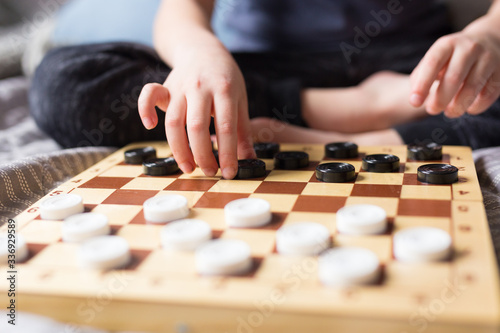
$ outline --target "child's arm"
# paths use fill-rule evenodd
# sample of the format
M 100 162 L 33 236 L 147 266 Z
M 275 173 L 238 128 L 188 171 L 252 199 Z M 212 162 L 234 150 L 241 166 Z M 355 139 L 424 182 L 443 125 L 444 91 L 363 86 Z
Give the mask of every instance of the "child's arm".
M 195 160 L 207 176 L 214 176 L 217 170 L 217 164 L 212 152 L 209 129 L 211 115 L 215 120 L 216 131 L 219 150 L 219 159 L 223 177 L 230 179 L 237 174 L 237 157 L 244 158 L 254 157 L 248 114 L 246 90 L 242 74 L 231 55 L 214 35 L 210 27 L 210 19 L 215 0 L 163 0 L 156 18 L 154 33 L 155 48 L 164 61 L 173 69 L 164 84 L 149 84 L 144 87 L 139 98 L 139 110 L 144 126 L 149 129 L 154 128 L 157 124 L 156 105 L 166 112 L 165 128 L 168 141 L 174 156 L 183 172 L 189 173 L 195 168 Z
M 488 14 L 473 22 L 462 31 L 441 38 L 433 45 L 413 72 L 411 76 L 412 82 L 412 91 L 409 102 L 416 107 L 426 104 L 427 111 L 431 114 L 437 114 L 444 110 L 445 114 L 450 117 L 458 117 L 465 113 L 476 114 L 481 113 L 491 106 L 500 96 L 500 0 L 494 0 Z M 430 93 L 430 88 L 435 80 L 439 80 L 440 84 L 436 90 Z

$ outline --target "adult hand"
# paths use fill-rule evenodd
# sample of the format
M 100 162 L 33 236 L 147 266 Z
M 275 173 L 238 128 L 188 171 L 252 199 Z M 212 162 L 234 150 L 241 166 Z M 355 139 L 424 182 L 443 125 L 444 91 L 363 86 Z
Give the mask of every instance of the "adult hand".
M 412 88 L 410 95 L 410 103 L 416 107 L 424 105 L 428 113 L 434 115 L 444 111 L 445 115 L 451 118 L 460 116 L 466 113 L 476 115 L 488 109 L 500 96 L 500 38 L 498 32 L 489 25 L 486 18 L 470 26 L 463 31 L 442 37 L 435 42 L 415 69 L 411 75 Z M 439 81 L 436 89 L 430 89 L 435 81 Z

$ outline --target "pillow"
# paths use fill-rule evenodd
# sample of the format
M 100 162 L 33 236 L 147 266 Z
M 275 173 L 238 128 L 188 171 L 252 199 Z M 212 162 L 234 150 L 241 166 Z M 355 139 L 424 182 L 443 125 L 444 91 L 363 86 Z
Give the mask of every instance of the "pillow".
M 125 42 L 135 42 L 152 46 L 152 35 L 153 23 L 160 0 L 73 0 L 63 6 L 57 16 L 54 30 L 51 37 L 51 41 L 54 46 L 59 46 L 122 41 Z

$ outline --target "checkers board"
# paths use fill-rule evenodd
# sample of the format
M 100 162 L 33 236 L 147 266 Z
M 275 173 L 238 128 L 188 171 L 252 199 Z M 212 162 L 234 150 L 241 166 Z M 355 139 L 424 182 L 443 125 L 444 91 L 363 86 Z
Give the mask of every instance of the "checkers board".
M 459 167 L 459 181 L 452 185 L 428 185 L 417 182 L 417 168 L 425 162 L 407 160 L 406 146 L 360 147 L 359 158 L 343 160 L 355 166 L 357 175 L 355 181 L 339 184 L 323 183 L 316 180 L 314 169 L 325 161 L 323 145 L 281 145 L 281 151 L 293 150 L 306 151 L 310 157 L 310 166 L 299 170 L 275 170 L 271 159 L 266 159 L 266 177 L 246 180 L 222 180 L 219 174 L 206 178 L 198 168 L 190 175 L 182 174 L 160 177 L 144 176 L 140 165 L 128 165 L 123 162 L 123 153 L 128 149 L 153 145 L 161 157 L 171 156 L 167 143 L 151 142 L 127 146 L 54 190 L 48 196 L 71 192 L 82 196 L 86 211 L 99 212 L 108 216 L 112 234 L 120 235 L 129 242 L 133 260 L 125 269 L 108 271 L 80 269 L 76 257 L 78 244 L 61 242 L 61 221 L 41 220 L 39 210 L 40 201 L 15 218 L 18 233 L 23 235 L 28 244 L 29 254 L 27 261 L 18 264 L 18 310 L 38 313 L 63 321 L 112 329 L 163 332 L 274 332 L 279 329 L 294 332 L 350 331 L 355 332 L 498 332 L 500 320 L 499 278 L 481 194 L 470 149 L 466 147 L 443 147 L 443 162 Z M 168 192 L 184 195 L 189 201 L 190 217 L 203 220 L 210 224 L 215 238 L 240 239 L 250 244 L 254 267 L 248 275 L 234 277 L 201 276 L 195 273 L 193 252 L 167 252 L 160 247 L 160 225 L 146 224 L 141 207 L 145 199 Z M 280 226 L 308 220 L 322 224 L 331 231 L 333 246 L 359 246 L 372 250 L 379 258 L 382 268 L 381 280 L 372 285 L 341 288 L 324 287 L 317 279 L 317 257 L 283 256 L 275 251 L 275 232 Z M 452 236 L 453 256 L 447 261 L 428 263 L 400 263 L 392 255 L 392 238 L 395 231 L 414 226 L 431 226 L 445 230 Z M 390 227 L 384 234 L 369 236 L 340 235 L 335 226 L 335 212 L 348 204 L 374 204 L 386 209 Z M 232 200 L 247 197 L 263 198 L 271 204 L 273 220 L 270 225 L 254 229 L 226 228 L 223 207 Z M 360 170 L 362 156 L 376 153 L 391 153 L 401 158 L 399 173 L 371 173 Z M 7 304 L 7 280 L 0 279 L 0 299 L 2 306 Z

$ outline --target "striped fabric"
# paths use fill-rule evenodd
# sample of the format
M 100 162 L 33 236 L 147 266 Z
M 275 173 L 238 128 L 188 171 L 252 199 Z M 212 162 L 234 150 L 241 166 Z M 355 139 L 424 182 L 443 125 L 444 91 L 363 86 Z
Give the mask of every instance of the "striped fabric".
M 500 147 L 477 150 L 473 153 L 479 180 L 484 198 L 484 202 L 494 244 L 497 257 L 497 262 L 500 267 Z
M 88 168 L 114 151 L 113 148 L 92 147 L 63 150 L 48 154 L 38 155 L 20 160 L 9 164 L 4 164 L 0 169 L 0 226 L 26 209 L 53 189 L 67 180 Z

